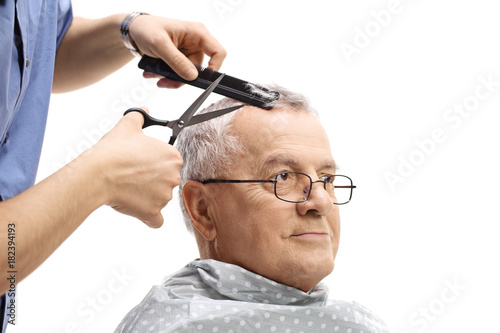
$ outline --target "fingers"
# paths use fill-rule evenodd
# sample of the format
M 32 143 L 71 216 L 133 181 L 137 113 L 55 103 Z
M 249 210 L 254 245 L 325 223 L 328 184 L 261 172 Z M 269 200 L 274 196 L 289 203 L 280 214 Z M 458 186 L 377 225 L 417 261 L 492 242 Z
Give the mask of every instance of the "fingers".
M 164 221 L 163 217 L 161 213 L 161 209 L 165 207 L 166 203 L 159 205 L 155 205 L 149 200 L 141 198 L 130 198 L 130 202 L 126 201 L 122 203 L 109 205 L 114 209 L 120 213 L 134 217 L 141 221 L 149 227 L 152 228 L 158 228 L 162 226 Z
M 201 65 L 204 53 L 210 57 L 209 68 L 215 70 L 219 70 L 227 54 L 226 50 L 222 46 L 209 32 L 202 23 L 184 22 L 185 30 L 181 33 L 177 32 L 172 34 L 173 38 L 167 39 L 164 44 L 164 49 L 160 51 L 161 58 L 171 66 L 173 70 L 183 78 L 190 81 L 196 79 L 198 73 L 193 63 Z
M 137 218 L 151 228 L 157 228 L 161 227 L 164 221 L 161 211 L 173 198 L 173 190 L 180 182 L 179 170 L 181 163 L 175 159 L 175 156 L 168 157 L 164 155 L 160 158 L 168 158 L 169 162 L 165 163 L 165 161 L 156 167 L 152 167 L 150 160 L 147 166 L 135 167 L 134 173 L 141 172 L 149 172 L 148 178 L 134 179 L 133 175 L 129 175 L 124 187 L 121 183 L 120 189 L 120 193 L 117 193 L 117 199 L 112 207 L 116 210 L 127 215 Z
M 173 189 L 180 184 L 180 176 L 179 171 L 182 164 L 182 158 L 176 148 L 162 141 L 149 137 L 142 132 L 144 117 L 140 112 L 129 112 L 121 119 L 119 123 L 98 142 L 94 148 L 96 158 L 100 161 L 99 172 L 105 181 L 106 186 L 106 203 L 118 211 L 136 218 L 153 228 L 159 228 L 163 223 L 163 217 L 160 212 L 172 198 Z M 148 107 L 140 108 L 149 113 Z
M 158 83 L 157 81 L 157 86 L 160 88 L 166 88 L 175 89 L 179 88 L 184 85 L 184 83 L 177 81 L 176 81 L 169 79 L 157 74 L 145 71 L 143 73 L 143 77 L 147 79 L 159 79 Z
M 171 40 L 167 40 L 160 54 L 161 58 L 180 76 L 184 79 L 190 81 L 194 80 L 198 77 L 198 72 L 192 62 L 181 52 L 177 48 L 172 42 Z
M 152 217 L 148 220 L 145 220 L 141 219 L 141 221 L 151 228 L 160 228 L 163 224 L 164 220 L 162 214 L 161 216 L 161 213 Z
M 197 52 L 187 55 L 187 58 L 194 64 L 199 65 L 197 66 L 202 66 L 204 57 L 204 53 L 202 51 L 198 51 L 200 52 Z
M 184 83 L 177 81 L 172 80 L 167 78 L 162 78 L 157 82 L 157 86 L 160 88 L 164 88 L 175 89 L 179 88 L 184 85 Z
M 163 78 L 163 76 L 150 72 L 146 71 L 143 72 L 143 77 L 147 79 L 154 79 L 158 78 L 159 79 Z
M 210 58 L 208 65 L 208 68 L 217 71 L 221 68 L 223 62 L 226 57 L 227 53 L 221 46 L 222 50 L 219 51 L 215 53 L 209 54 Z
M 167 201 L 160 204 L 152 206 L 152 202 L 144 202 L 141 207 L 137 207 L 131 216 L 135 216 L 137 218 L 149 227 L 152 228 L 159 228 L 164 224 L 164 219 L 161 213 L 161 209 L 163 209 L 169 201 Z M 152 207 L 150 212 L 146 211 L 145 207 Z
M 150 16 L 146 19 L 138 17 L 130 27 L 130 33 L 141 52 L 150 56 L 163 59 L 179 76 L 186 80 L 191 81 L 197 78 L 198 72 L 193 64 L 201 65 L 203 60 L 203 56 L 206 55 L 211 58 L 207 67 L 213 70 L 219 70 L 226 56 L 226 51 L 222 46 L 209 32 L 203 24 L 199 23 L 175 20 L 152 16 Z M 177 86 L 166 81 L 162 81 L 158 86 L 173 88 L 179 87 Z M 154 74 L 144 73 L 144 78 L 160 78 Z
M 218 71 L 221 67 L 223 62 L 227 55 L 227 53 L 223 46 L 213 37 L 203 24 L 198 24 L 195 28 L 200 37 L 200 50 L 202 55 L 206 54 L 210 59 L 208 67 L 213 70 Z

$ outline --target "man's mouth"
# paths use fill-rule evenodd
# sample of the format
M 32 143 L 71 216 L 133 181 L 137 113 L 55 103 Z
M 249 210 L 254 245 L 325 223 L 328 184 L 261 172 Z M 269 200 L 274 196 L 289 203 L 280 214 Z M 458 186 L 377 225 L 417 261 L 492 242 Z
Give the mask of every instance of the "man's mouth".
M 299 233 L 291 235 L 291 237 L 310 238 L 314 238 L 329 237 L 329 235 L 328 233 L 320 232 L 306 232 L 302 233 Z

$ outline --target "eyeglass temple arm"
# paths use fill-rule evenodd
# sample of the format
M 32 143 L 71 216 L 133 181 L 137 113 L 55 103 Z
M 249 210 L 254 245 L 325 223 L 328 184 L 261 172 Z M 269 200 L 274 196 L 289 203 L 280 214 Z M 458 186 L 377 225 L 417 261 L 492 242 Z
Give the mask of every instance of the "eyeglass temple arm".
M 199 181 L 203 184 L 210 183 L 257 183 L 276 183 L 276 180 L 235 180 L 215 179 L 206 179 L 208 180 Z

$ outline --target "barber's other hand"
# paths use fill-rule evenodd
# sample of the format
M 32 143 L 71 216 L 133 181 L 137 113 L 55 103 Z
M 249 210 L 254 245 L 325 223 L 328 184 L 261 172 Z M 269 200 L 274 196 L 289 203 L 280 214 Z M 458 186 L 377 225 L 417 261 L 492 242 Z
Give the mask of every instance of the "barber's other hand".
M 106 192 L 107 204 L 119 212 L 138 218 L 150 227 L 160 227 L 163 223 L 163 218 L 160 211 L 171 200 L 173 188 L 180 184 L 180 175 L 179 171 L 182 164 L 182 158 L 176 148 L 162 141 L 147 136 L 141 131 L 144 120 L 143 116 L 137 112 L 131 112 L 124 116 L 117 125 L 98 142 L 91 150 L 93 157 L 99 160 L 99 175 L 103 178 L 104 188 Z
M 205 54 L 210 57 L 208 68 L 215 70 L 219 70 L 226 55 L 226 51 L 222 46 L 209 32 L 204 25 L 200 23 L 183 21 L 148 15 L 142 15 L 135 18 L 129 28 L 130 36 L 138 48 L 142 53 L 153 57 L 162 59 L 171 66 L 174 71 L 186 80 L 195 80 L 198 74 L 196 69 L 193 64 L 201 65 Z M 180 87 L 182 83 L 163 78 L 158 83 L 159 87 L 175 88 Z M 144 72 L 144 78 L 162 77 L 155 74 Z

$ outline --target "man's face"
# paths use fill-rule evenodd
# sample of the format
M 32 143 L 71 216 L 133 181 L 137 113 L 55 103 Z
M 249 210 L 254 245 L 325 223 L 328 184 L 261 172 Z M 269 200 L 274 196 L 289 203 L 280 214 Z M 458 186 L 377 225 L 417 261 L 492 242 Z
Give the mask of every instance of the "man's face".
M 335 257 L 338 249 L 340 230 L 338 206 L 333 205 L 331 198 L 325 190 L 322 183 L 314 183 L 309 199 L 302 203 L 289 203 L 276 198 L 271 183 L 253 183 L 223 184 L 205 184 L 210 187 L 210 202 L 208 208 L 216 227 L 215 259 L 238 265 L 276 281 L 307 291 L 313 287 L 333 270 Z M 299 112 L 285 109 L 275 109 L 268 111 L 252 107 L 246 107 L 238 114 L 234 130 L 241 134 L 243 142 L 247 150 L 235 163 L 228 174 L 226 179 L 274 179 L 274 175 L 287 171 L 307 173 L 314 181 L 326 175 L 335 174 L 335 165 L 325 131 L 317 119 L 312 115 L 304 111 Z

